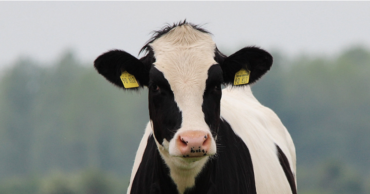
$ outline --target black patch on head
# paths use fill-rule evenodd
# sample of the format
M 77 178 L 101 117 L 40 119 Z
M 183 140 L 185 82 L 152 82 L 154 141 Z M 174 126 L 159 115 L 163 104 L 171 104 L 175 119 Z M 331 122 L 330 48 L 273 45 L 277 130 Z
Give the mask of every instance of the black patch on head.
M 236 135 L 230 126 L 226 121 L 220 121 L 220 130 L 218 135 L 219 137 L 217 141 L 218 149 L 217 155 L 209 160 L 203 169 L 195 179 L 195 186 L 186 190 L 183 194 L 197 194 L 201 193 L 210 194 L 226 194 L 230 193 L 235 194 L 243 193 L 248 194 L 257 194 L 256 190 L 253 166 L 249 150 L 241 138 Z M 161 157 L 154 141 L 153 136 L 150 136 L 141 162 L 134 178 L 131 189 L 131 194 L 171 194 L 178 193 L 177 188 L 175 184 L 169 175 L 170 171 Z
M 278 155 L 279 161 L 283 169 L 287 179 L 289 183 L 293 194 L 297 194 L 296 184 L 295 183 L 295 179 L 290 167 L 289 162 L 285 155 L 278 145 L 276 145 L 278 151 Z
M 211 131 L 214 138 L 216 136 L 218 131 L 220 118 L 220 102 L 222 94 L 221 87 L 222 82 L 223 84 L 222 70 L 220 66 L 218 65 L 214 65 L 209 68 L 208 73 L 208 77 L 206 81 L 206 88 L 203 95 L 203 99 L 202 110 L 204 114 L 205 120 Z
M 187 22 L 186 19 L 183 21 L 181 21 L 177 23 L 171 24 L 173 25 L 168 24 L 162 28 L 163 29 L 157 31 L 153 31 L 153 34 L 151 38 L 141 49 L 139 53 L 144 52 L 149 52 L 151 49 L 152 48 L 148 45 L 150 44 L 176 27 L 178 27 L 184 25 L 189 25 L 193 27 L 194 29 L 204 33 L 210 34 L 209 32 L 202 28 L 197 25 L 192 24 Z
M 175 101 L 173 92 L 170 87 L 170 85 L 162 72 L 153 67 L 150 72 L 149 93 L 149 112 L 150 118 L 153 123 L 153 128 L 154 134 L 158 142 L 162 143 L 164 138 L 169 142 L 173 137 L 176 132 L 180 128 L 182 121 L 182 114 L 177 105 Z
M 235 74 L 242 69 L 248 70 L 251 72 L 250 75 L 249 83 L 243 85 L 250 84 L 256 82 L 260 78 L 271 68 L 273 61 L 272 56 L 266 51 L 256 47 L 246 47 L 227 57 L 224 55 L 216 48 L 215 53 L 215 60 L 222 66 L 223 74 L 224 84 L 230 85 L 234 85 Z

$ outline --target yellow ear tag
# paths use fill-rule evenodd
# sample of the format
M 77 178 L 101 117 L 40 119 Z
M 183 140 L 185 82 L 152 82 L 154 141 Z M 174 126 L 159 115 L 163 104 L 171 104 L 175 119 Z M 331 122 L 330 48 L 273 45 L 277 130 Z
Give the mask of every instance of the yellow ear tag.
M 134 88 L 139 87 L 139 85 L 135 77 L 131 74 L 126 71 L 125 71 L 121 74 L 120 78 L 125 88 Z
M 240 85 L 249 83 L 250 73 L 250 71 L 248 70 L 246 70 L 242 68 L 242 69 L 235 74 L 234 83 L 234 85 Z

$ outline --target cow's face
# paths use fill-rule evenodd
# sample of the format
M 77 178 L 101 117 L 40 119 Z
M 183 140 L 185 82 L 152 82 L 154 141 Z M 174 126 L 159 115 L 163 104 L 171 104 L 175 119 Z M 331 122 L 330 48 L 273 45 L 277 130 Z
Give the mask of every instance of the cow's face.
M 99 73 L 106 77 L 109 81 L 118 86 L 127 89 L 120 80 L 121 73 L 126 71 L 134 76 L 139 83 L 139 87 L 149 87 L 149 113 L 155 139 L 159 150 L 168 165 L 172 165 L 191 168 L 199 161 L 205 162 L 209 156 L 216 154 L 217 150 L 216 145 L 217 133 L 220 120 L 220 114 L 221 84 L 234 85 L 235 74 L 243 69 L 250 72 L 249 83 L 242 83 L 239 87 L 254 82 L 268 70 L 272 64 L 272 57 L 267 52 L 255 47 L 246 47 L 228 57 L 221 54 L 217 49 L 209 33 L 193 25 L 184 23 L 170 27 L 167 27 L 157 33 L 144 48 L 148 54 L 139 60 L 126 52 L 117 50 L 104 53 L 95 60 L 95 66 Z
M 150 46 L 153 51 L 155 60 L 149 74 L 149 108 L 153 131 L 157 144 L 162 152 L 172 157 L 178 157 L 180 161 L 194 161 L 212 155 L 216 154 L 216 145 L 215 140 L 220 118 L 221 85 L 223 81 L 222 70 L 220 65 L 214 60 L 215 52 L 215 45 L 209 34 L 201 32 L 188 25 L 184 25 L 171 30 L 165 35 L 151 43 Z

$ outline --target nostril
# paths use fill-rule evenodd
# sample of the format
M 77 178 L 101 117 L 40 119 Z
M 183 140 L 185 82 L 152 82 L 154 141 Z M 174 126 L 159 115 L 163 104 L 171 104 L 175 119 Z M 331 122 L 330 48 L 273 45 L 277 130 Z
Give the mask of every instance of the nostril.
M 186 141 L 183 137 L 179 136 L 179 139 L 183 146 L 187 146 L 188 142 L 189 141 Z
M 211 143 L 211 139 L 209 134 L 208 134 L 204 136 L 204 139 L 202 145 L 204 148 L 208 148 L 209 147 Z

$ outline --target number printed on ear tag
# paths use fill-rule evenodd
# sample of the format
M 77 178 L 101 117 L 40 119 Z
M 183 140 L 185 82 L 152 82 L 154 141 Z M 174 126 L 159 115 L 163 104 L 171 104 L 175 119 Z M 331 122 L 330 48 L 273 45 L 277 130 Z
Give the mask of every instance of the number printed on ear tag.
M 242 68 L 242 69 L 235 74 L 234 83 L 234 85 L 240 85 L 249 83 L 250 73 L 250 71 L 248 70 L 246 70 Z
M 139 87 L 139 85 L 135 77 L 136 76 L 134 76 L 126 71 L 125 71 L 121 74 L 120 78 L 125 88 L 134 88 Z

